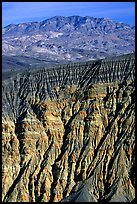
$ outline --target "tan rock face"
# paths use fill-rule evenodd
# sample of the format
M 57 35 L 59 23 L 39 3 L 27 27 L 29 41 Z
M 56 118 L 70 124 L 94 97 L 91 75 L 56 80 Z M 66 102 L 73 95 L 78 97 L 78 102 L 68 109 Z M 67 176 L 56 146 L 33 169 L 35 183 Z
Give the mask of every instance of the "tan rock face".
M 70 202 L 87 201 L 93 202 L 104 201 L 114 202 L 119 201 L 132 201 L 135 197 L 135 97 L 135 90 L 133 80 L 125 80 L 124 82 L 98 83 L 81 88 L 76 85 L 71 85 L 63 87 L 59 86 L 54 86 L 54 90 L 61 96 L 53 99 L 49 98 L 40 101 L 37 97 L 30 96 L 26 99 L 29 106 L 28 110 L 23 112 L 23 114 L 15 121 L 8 117 L 3 120 L 2 129 L 2 196 L 4 202 L 49 202 L 66 201 Z
M 31 202 L 40 201 L 60 201 L 67 196 L 71 194 L 72 189 L 76 187 L 80 181 L 88 182 L 91 179 L 94 185 L 89 190 L 98 200 L 107 197 L 106 193 L 108 188 L 112 188 L 117 179 L 118 188 L 116 195 L 111 197 L 112 200 L 120 196 L 128 194 L 130 201 L 134 198 L 135 194 L 134 189 L 134 178 L 132 178 L 132 168 L 134 161 L 134 132 L 135 128 L 134 119 L 134 106 L 132 94 L 133 90 L 127 91 L 129 88 L 133 88 L 129 81 L 124 90 L 121 84 L 115 85 L 115 91 L 106 93 L 110 84 L 97 84 L 93 87 L 87 89 L 84 91 L 89 93 L 87 99 L 81 98 L 77 101 L 73 99 L 51 100 L 47 100 L 41 103 L 30 99 L 29 102 L 35 112 L 26 114 L 24 118 L 19 121 L 15 124 L 11 121 L 7 121 L 3 125 L 3 197 L 4 201 L 27 201 Z M 125 94 L 125 97 L 120 97 L 120 94 Z M 96 95 L 93 94 L 93 88 Z

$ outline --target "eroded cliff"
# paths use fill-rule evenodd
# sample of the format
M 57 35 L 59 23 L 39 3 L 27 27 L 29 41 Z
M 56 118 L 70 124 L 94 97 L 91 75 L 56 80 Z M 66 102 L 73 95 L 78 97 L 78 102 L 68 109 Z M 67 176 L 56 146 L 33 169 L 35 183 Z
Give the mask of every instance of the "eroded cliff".
M 64 201 L 71 202 L 88 201 L 92 202 L 107 201 L 111 202 L 114 201 L 126 202 L 131 201 L 135 198 L 135 88 L 134 84 L 135 64 L 135 59 L 134 55 L 126 55 L 120 57 L 104 60 L 95 61 L 84 63 L 60 66 L 49 69 L 42 69 L 22 74 L 17 75 L 8 80 L 3 81 L 2 93 L 3 105 L 2 112 L 3 116 L 2 120 L 2 174 L 3 202 L 9 202 L 13 201 L 20 202 L 26 201 L 31 202 L 49 202 Z

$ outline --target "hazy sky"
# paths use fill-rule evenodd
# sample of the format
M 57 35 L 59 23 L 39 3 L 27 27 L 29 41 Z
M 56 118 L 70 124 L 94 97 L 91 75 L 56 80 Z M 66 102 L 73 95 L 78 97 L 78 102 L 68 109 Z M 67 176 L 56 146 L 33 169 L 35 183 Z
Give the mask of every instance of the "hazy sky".
M 135 25 L 135 2 L 3 2 L 2 5 L 2 26 L 5 26 L 9 24 L 33 21 L 41 21 L 54 16 L 68 16 L 77 15 L 84 16 L 99 17 L 97 18 L 103 17 L 107 17 L 119 22 L 123 22 L 131 25 Z

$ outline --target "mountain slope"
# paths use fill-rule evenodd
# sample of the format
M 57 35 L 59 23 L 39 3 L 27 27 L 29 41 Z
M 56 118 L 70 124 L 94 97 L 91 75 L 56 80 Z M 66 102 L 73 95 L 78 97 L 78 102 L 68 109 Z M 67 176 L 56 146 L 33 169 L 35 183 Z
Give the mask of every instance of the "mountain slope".
M 101 201 L 110 202 L 131 202 L 135 197 L 135 87 L 134 83 L 135 75 L 135 55 L 125 55 L 119 57 L 88 62 L 56 66 L 49 69 L 30 70 L 29 72 L 19 73 L 7 80 L 3 80 L 2 93 L 2 159 L 3 163 L 2 168 L 2 191 L 3 202 L 54 202 L 58 201 L 75 202 L 84 201 L 97 202 Z
M 58 16 L 39 22 L 34 22 L 17 24 L 13 24 L 6 26 L 3 30 L 3 55 L 22 55 L 29 56 L 46 60 L 58 62 L 66 61 L 70 62 L 77 61 L 85 61 L 93 59 L 101 58 L 134 52 L 135 48 L 134 47 L 135 28 L 123 23 L 119 23 L 107 18 L 95 18 L 87 16 L 86 17 L 74 16 L 66 17 Z

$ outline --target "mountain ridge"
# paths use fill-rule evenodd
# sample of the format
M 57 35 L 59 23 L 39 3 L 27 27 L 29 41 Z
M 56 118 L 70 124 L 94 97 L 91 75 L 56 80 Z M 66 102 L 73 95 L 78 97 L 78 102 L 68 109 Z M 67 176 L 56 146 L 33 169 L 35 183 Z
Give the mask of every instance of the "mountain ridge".
M 134 40 L 135 28 L 127 24 L 116 22 L 110 19 L 106 18 L 95 18 L 87 16 L 87 17 L 74 16 L 66 17 L 59 16 L 55 16 L 55 17 L 38 22 L 21 23 L 19 24 L 9 25 L 3 28 L 3 49 L 2 54 L 12 56 L 20 55 L 27 56 L 44 59 L 44 60 L 48 59 L 50 61 L 58 61 L 59 64 L 63 61 L 72 62 L 86 61 L 88 60 L 104 58 L 116 55 L 131 53 L 135 51 L 134 44 L 135 44 Z
M 49 18 L 46 19 L 41 21 L 33 21 L 18 23 L 9 24 L 3 27 L 4 28 L 21 25 L 26 24 L 26 25 L 29 24 L 27 25 L 34 24 L 39 24 L 41 25 L 47 22 L 58 19 L 62 19 L 66 20 L 64 19 L 68 20 L 66 19 L 70 20 L 74 18 L 84 19 L 87 20 L 87 19 L 92 20 L 98 20 L 96 19 L 100 20 L 104 20 L 116 23 L 120 25 L 121 23 L 121 25 L 125 25 L 130 27 L 132 28 L 136 27 L 134 25 L 130 25 L 126 23 L 122 22 L 114 21 L 116 20 L 111 20 L 111 18 L 105 17 L 99 18 L 88 16 L 82 16 L 75 15 L 71 16 L 67 16 L 69 17 L 61 16 L 56 16 Z

